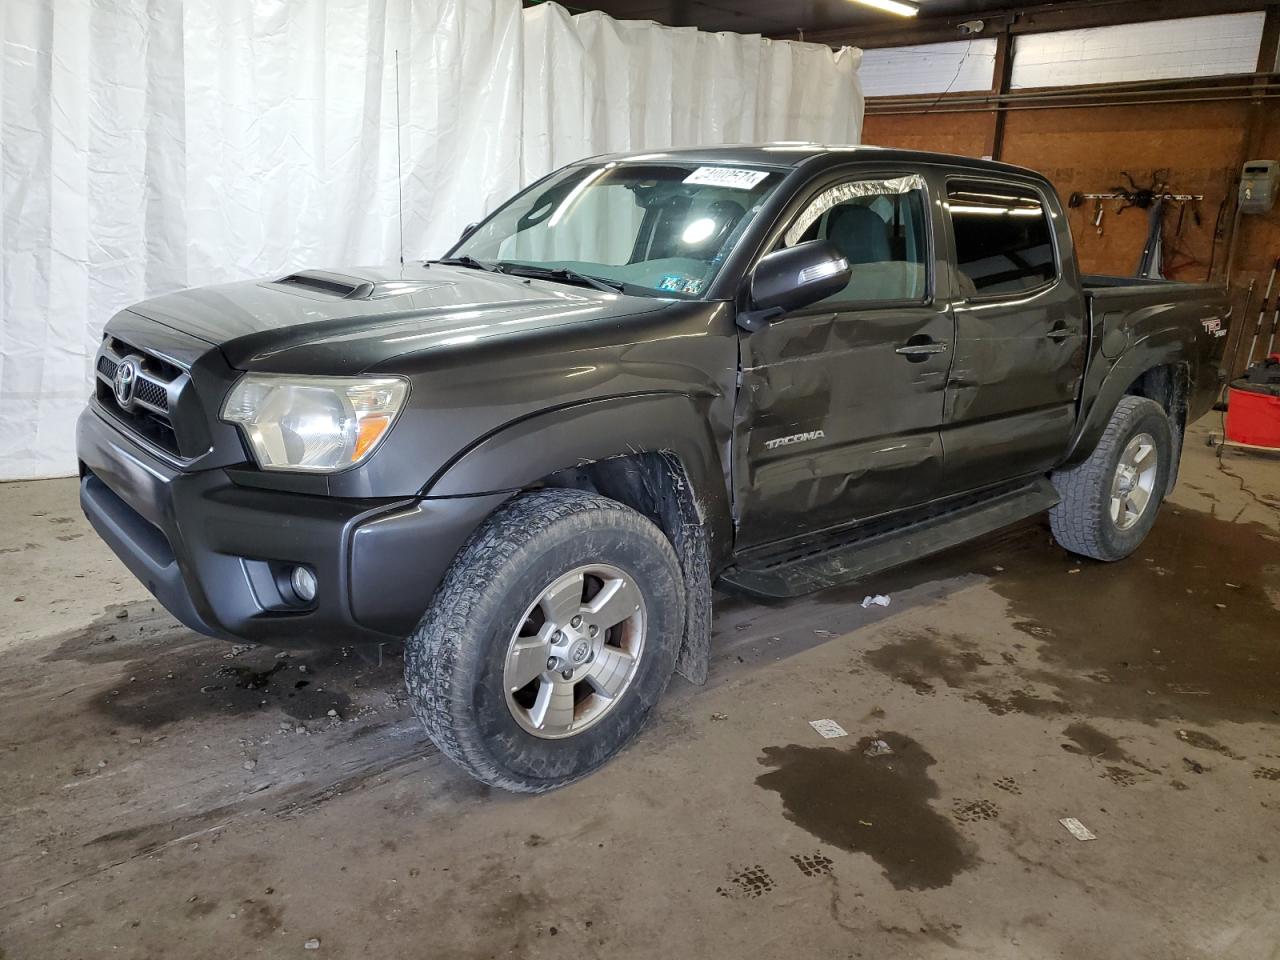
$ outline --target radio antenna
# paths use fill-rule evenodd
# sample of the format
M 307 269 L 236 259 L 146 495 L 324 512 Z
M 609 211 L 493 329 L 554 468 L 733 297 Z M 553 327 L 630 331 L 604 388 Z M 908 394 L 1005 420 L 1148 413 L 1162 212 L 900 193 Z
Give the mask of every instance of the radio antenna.
M 401 150 L 400 78 L 399 55 L 398 47 L 395 51 L 395 118 L 397 149 L 397 186 L 398 208 L 399 246 L 399 261 L 402 269 L 405 263 L 404 248 L 403 195 L 403 176 Z

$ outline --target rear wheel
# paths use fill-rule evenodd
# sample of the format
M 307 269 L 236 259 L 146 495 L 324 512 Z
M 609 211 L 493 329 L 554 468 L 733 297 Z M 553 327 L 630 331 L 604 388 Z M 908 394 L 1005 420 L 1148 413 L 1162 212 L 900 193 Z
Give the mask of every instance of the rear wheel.
M 1051 478 L 1062 500 L 1050 512 L 1051 529 L 1057 542 L 1069 551 L 1103 561 L 1119 560 L 1136 550 L 1152 527 L 1169 480 L 1175 449 L 1171 425 L 1163 408 L 1152 400 L 1127 395 L 1120 401 L 1098 445 L 1088 459 L 1075 467 L 1055 472 Z
M 450 568 L 421 624 L 406 644 L 406 680 L 413 707 L 437 745 L 476 778 L 511 791 L 540 792 L 574 781 L 602 765 L 636 734 L 671 677 L 682 634 L 685 602 L 680 568 L 669 541 L 651 521 L 620 503 L 580 491 L 547 490 L 520 497 L 498 511 L 473 536 Z

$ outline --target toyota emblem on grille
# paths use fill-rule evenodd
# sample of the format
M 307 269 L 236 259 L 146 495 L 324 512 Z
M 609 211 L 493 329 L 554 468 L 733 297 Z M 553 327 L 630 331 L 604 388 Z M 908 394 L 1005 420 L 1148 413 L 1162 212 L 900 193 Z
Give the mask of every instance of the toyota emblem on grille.
M 120 362 L 114 374 L 112 383 L 115 399 L 122 409 L 128 410 L 132 407 L 135 397 L 139 368 L 137 358 L 129 357 Z

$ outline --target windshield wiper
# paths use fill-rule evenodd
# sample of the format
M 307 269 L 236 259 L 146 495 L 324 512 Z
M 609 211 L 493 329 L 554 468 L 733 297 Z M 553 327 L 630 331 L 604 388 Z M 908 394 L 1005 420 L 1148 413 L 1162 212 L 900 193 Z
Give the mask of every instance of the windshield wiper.
M 624 284 L 620 282 L 592 276 L 567 268 L 547 268 L 503 261 L 495 265 L 502 272 L 513 275 L 564 282 L 608 292 L 623 292 Z
M 462 255 L 435 260 L 427 260 L 427 264 L 437 263 L 438 264 L 482 270 L 488 272 L 505 272 L 499 264 L 483 262 L 469 255 Z

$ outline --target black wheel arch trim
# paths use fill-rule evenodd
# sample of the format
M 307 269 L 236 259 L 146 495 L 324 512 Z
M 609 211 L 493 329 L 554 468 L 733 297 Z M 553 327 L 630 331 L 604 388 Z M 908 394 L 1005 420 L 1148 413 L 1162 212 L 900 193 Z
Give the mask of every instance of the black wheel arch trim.
M 725 424 L 724 436 L 716 436 L 714 410 L 719 398 L 711 394 L 697 395 L 665 391 L 612 396 L 538 411 L 494 429 L 451 458 L 423 490 L 427 498 L 470 496 L 523 489 L 562 471 L 610 459 L 644 453 L 667 453 L 677 458 L 690 480 L 714 551 L 728 550 L 733 542 L 726 463 L 728 428 Z
M 1188 357 L 1182 333 L 1176 328 L 1169 328 L 1151 334 L 1129 345 L 1128 349 L 1103 369 L 1098 369 L 1095 377 L 1087 377 L 1082 395 L 1093 399 L 1081 410 L 1080 426 L 1063 465 L 1072 466 L 1086 460 L 1102 436 L 1117 405 L 1133 386 L 1152 370 L 1161 367 L 1181 367 L 1185 372 L 1188 393 L 1193 393 L 1196 376 L 1192 359 Z M 1204 411 L 1189 410 L 1185 427 Z

